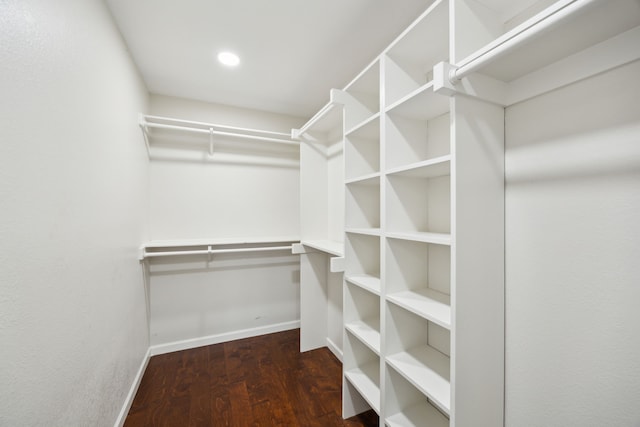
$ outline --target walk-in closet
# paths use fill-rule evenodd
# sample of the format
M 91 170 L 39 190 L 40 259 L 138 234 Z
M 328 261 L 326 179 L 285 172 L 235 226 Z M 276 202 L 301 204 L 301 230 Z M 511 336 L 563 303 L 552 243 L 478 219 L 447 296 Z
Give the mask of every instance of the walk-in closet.
M 640 427 L 640 12 L 640 0 L 413 0 L 241 1 L 6 0 L 0 8 L 0 426 L 142 426 L 583 427 Z

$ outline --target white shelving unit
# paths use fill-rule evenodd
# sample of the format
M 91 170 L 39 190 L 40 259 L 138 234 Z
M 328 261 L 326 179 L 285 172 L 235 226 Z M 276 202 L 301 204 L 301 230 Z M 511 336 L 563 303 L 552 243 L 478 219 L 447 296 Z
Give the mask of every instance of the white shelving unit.
M 292 136 L 300 141 L 300 165 L 301 233 L 300 261 L 301 335 L 301 352 L 326 346 L 341 360 L 342 356 L 342 277 L 344 254 L 343 232 L 344 224 L 343 153 L 343 109 L 341 104 L 342 92 L 333 89 L 330 95 L 331 101 L 324 107 L 301 128 L 292 130 Z
M 342 139 L 344 143 L 344 346 L 343 417 L 348 417 L 371 408 L 380 415 L 380 426 L 501 426 L 504 420 L 504 107 L 640 58 L 640 4 L 635 0 L 433 0 L 427 10 L 339 93 L 344 110 Z

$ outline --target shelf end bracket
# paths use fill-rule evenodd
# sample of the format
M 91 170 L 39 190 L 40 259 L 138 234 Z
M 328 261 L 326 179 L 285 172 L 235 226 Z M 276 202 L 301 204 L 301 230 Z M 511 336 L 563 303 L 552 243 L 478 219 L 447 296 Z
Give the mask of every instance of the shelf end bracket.
M 440 62 L 433 67 L 433 84 L 434 92 L 438 93 L 442 95 L 450 96 L 454 95 L 457 91 L 454 85 L 458 80 L 455 75 L 457 67 L 451 64 L 444 62 Z

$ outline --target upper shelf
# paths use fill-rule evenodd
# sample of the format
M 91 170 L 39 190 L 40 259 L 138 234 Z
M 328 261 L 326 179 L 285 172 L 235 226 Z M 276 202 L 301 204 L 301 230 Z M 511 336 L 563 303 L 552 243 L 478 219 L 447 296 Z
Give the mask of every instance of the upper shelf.
M 140 115 L 139 124 L 142 130 L 148 154 L 151 158 L 151 147 L 192 150 L 203 153 L 203 148 L 208 147 L 208 155 L 212 157 L 219 152 L 225 151 L 246 154 L 250 153 L 269 156 L 283 155 L 287 157 L 292 157 L 292 148 L 295 149 L 296 156 L 299 143 L 292 140 L 291 136 L 287 133 L 231 126 L 147 115 Z M 237 144 L 242 142 L 242 146 Z
M 211 255 L 219 253 L 255 252 L 268 251 L 284 251 L 282 250 L 292 251 L 292 244 L 299 242 L 299 236 L 281 236 L 275 237 L 235 238 L 219 238 L 156 240 L 145 243 L 139 248 L 139 259 L 142 260 L 149 257 L 206 254 Z
M 488 43 L 476 47 L 475 51 L 467 48 L 474 45 L 471 34 L 465 46 L 459 46 L 459 50 L 474 52 L 462 59 L 456 61 L 456 78 L 461 78 L 475 71 L 505 82 L 510 82 L 530 73 L 613 37 L 640 25 L 640 3 L 636 0 L 559 0 L 538 12 L 535 6 L 546 2 L 527 2 L 528 7 L 518 12 L 498 13 L 490 19 L 475 19 L 490 33 Z M 492 6 L 493 0 L 480 0 L 480 3 L 488 4 L 487 11 Z

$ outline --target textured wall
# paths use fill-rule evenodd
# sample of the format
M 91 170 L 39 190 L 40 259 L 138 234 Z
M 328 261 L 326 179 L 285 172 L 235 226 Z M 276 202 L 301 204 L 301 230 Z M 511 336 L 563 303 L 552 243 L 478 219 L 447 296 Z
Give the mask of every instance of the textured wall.
M 636 62 L 508 108 L 506 116 L 506 425 L 515 427 L 640 426 L 640 311 L 637 306 L 640 299 L 640 160 L 640 62 Z
M 54 2 L 30 0 L 7 0 L 0 3 L 0 315 L 0 426 L 113 426 L 148 346 L 145 295 L 136 249 L 145 238 L 144 232 L 147 159 L 136 116 L 146 109 L 147 94 L 104 5 L 99 1 L 58 0 Z

